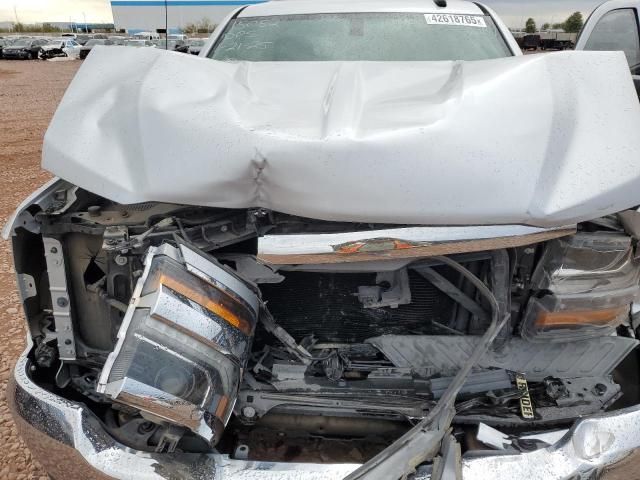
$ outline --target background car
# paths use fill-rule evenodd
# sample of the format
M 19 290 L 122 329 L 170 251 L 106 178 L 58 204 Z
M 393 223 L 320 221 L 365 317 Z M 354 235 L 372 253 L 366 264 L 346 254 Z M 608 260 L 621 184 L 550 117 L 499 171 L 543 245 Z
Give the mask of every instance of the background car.
M 640 1 L 618 0 L 612 0 L 601 5 L 591 14 L 583 28 L 576 45 L 576 50 L 611 51 L 623 51 L 629 64 L 636 90 L 640 96 L 640 30 L 637 16 L 640 12 Z
M 107 39 L 111 41 L 116 45 L 124 45 L 125 43 L 128 39 L 126 36 L 116 35 L 112 35 L 114 36 L 108 36 Z
M 149 40 L 130 39 L 126 39 L 123 44 L 128 47 L 133 47 L 137 48 L 144 47 L 155 47 L 154 43 Z
M 205 41 L 204 39 L 191 39 L 193 40 L 189 40 L 188 45 L 189 45 L 188 49 L 188 53 L 195 55 L 198 55 L 204 45 Z
M 75 41 L 81 45 L 85 45 L 92 37 L 91 35 L 87 34 L 79 34 L 75 39 Z
M 79 56 L 80 59 L 85 59 L 88 55 L 93 47 L 97 45 L 114 45 L 114 42 L 109 40 L 103 39 L 91 39 L 80 49 Z
M 37 59 L 42 48 L 47 43 L 47 39 L 19 39 L 10 45 L 3 48 L 2 53 L 2 58 L 11 59 Z
M 182 40 L 176 40 L 168 39 L 168 43 L 166 39 L 160 39 L 158 40 L 154 40 L 153 43 L 156 47 L 156 48 L 165 49 L 173 51 L 177 51 L 183 53 L 187 53 L 188 49 L 188 45 Z
M 43 45 L 40 51 L 40 58 L 45 59 L 56 57 L 65 57 L 78 58 L 82 47 L 75 40 L 68 38 L 59 38 L 50 40 L 47 44 Z

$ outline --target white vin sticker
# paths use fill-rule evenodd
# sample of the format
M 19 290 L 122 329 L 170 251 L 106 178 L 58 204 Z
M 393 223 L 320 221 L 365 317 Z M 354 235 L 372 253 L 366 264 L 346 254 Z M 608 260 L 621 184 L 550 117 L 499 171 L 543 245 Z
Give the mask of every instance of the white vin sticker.
M 450 14 L 438 14 L 431 13 L 425 14 L 425 18 L 428 24 L 464 26 L 486 28 L 486 24 L 484 19 L 482 16 L 474 15 Z

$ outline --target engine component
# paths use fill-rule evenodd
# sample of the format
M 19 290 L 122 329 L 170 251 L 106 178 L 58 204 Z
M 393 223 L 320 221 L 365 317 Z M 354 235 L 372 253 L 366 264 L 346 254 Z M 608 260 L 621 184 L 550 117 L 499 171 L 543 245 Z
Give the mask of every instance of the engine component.
M 542 424 L 555 424 L 570 421 L 579 416 L 588 415 L 604 410 L 621 396 L 621 388 L 610 376 L 563 379 L 550 377 L 541 382 L 529 384 L 530 401 L 533 405 L 533 417 L 523 415 L 520 402 L 522 391 L 517 395 L 506 394 L 499 398 L 491 395 L 478 396 L 466 401 L 456 404 L 457 413 L 455 419 L 456 423 L 472 424 L 484 422 L 490 425 L 518 426 L 535 423 Z
M 522 325 L 522 336 L 530 341 L 543 342 L 563 342 L 605 335 L 612 332 L 614 328 L 628 318 L 631 303 L 639 293 L 640 264 L 635 260 L 630 236 L 613 233 L 580 233 L 573 236 L 549 242 L 532 279 L 533 287 L 539 293 L 530 300 Z
M 362 286 L 358 287 L 358 298 L 366 308 L 378 308 L 388 306 L 394 308 L 411 303 L 411 294 L 409 278 L 407 268 L 395 271 L 378 273 L 376 277 L 376 286 Z
M 258 417 L 272 411 L 280 413 L 297 414 L 303 414 L 311 411 L 315 414 L 330 416 L 365 417 L 395 420 L 423 418 L 432 407 L 434 402 L 418 396 L 408 396 L 403 392 L 399 395 L 390 395 L 388 390 L 370 396 L 365 392 L 348 391 L 345 387 L 345 396 L 338 393 L 329 393 L 321 395 L 317 393 L 285 393 L 269 391 L 259 391 L 249 390 L 240 392 L 237 408 L 247 408 L 242 406 L 251 405 Z M 240 417 L 248 423 L 252 423 L 256 418 Z
M 243 369 L 246 365 L 259 312 L 259 298 L 253 290 L 229 270 L 183 244 L 178 248 L 165 244 L 160 247 L 151 247 L 146 255 L 144 272 L 138 282 L 118 335 L 116 347 L 109 356 L 101 373 L 97 391 L 119 402 L 138 409 L 149 418 L 160 419 L 188 428 L 212 444 L 217 443 L 232 411 Z M 169 440 L 159 443 L 159 448 L 167 449 L 176 443 L 176 433 Z
M 363 273 L 299 272 L 286 272 L 284 281 L 278 284 L 260 285 L 263 297 L 277 323 L 298 341 L 311 333 L 321 342 L 357 343 L 378 335 L 407 333 L 432 334 L 446 333 L 435 324 L 448 324 L 452 314 L 454 302 L 436 288 L 419 274 L 413 271 L 408 272 L 411 303 L 406 304 L 396 299 L 397 308 L 386 307 L 366 308 L 359 298 L 360 286 L 377 285 L 379 277 L 376 273 Z M 255 342 L 263 344 L 259 334 Z
M 321 410 L 327 415 L 344 414 L 352 417 L 395 418 L 422 418 L 433 404 L 432 400 L 437 400 L 442 396 L 452 381 L 453 377 L 437 378 L 429 380 L 414 378 L 409 370 L 390 368 L 372 372 L 366 380 L 342 380 L 337 382 L 326 379 L 313 377 L 281 379 L 271 382 L 277 391 L 245 389 L 241 390 L 235 410 L 244 420 L 253 422 L 275 408 L 280 412 L 303 413 L 310 407 Z M 513 387 L 513 383 L 508 373 L 502 369 L 470 373 L 459 392 L 460 395 L 477 394 L 493 390 L 509 389 Z M 253 415 L 249 419 L 245 414 L 246 408 L 250 408 Z
M 637 339 L 612 336 L 604 336 L 575 342 L 559 343 L 533 343 L 513 337 L 499 349 L 488 351 L 482 358 L 477 366 L 481 368 L 500 368 L 524 373 L 529 381 L 540 381 L 549 376 L 567 378 L 588 376 L 593 377 L 604 376 L 610 373 L 626 355 L 640 343 Z M 444 375 L 449 375 L 458 370 L 470 355 L 481 338 L 474 336 L 383 335 L 366 341 L 375 346 L 397 367 L 409 367 L 435 370 Z

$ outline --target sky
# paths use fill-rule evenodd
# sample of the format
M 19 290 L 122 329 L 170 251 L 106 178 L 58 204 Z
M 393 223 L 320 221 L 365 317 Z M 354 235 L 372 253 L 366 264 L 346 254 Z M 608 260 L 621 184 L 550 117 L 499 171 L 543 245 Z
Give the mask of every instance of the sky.
M 7 21 L 16 21 L 16 14 L 19 21 L 26 23 L 39 23 L 44 21 L 59 22 L 75 21 L 82 22 L 85 15 L 87 21 L 93 23 L 112 22 L 111 10 L 109 0 L 0 0 L 0 22 Z M 581 11 L 586 19 L 589 14 L 603 0 L 483 0 L 484 3 L 495 10 L 508 26 L 516 28 L 524 25 L 526 19 L 530 17 L 534 18 L 539 26 L 546 22 L 557 23 L 564 21 L 570 14 L 576 11 Z

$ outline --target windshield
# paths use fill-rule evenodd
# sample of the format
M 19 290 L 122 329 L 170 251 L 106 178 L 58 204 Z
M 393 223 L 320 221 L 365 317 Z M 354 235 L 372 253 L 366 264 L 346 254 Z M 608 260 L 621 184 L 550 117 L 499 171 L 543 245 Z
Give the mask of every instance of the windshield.
M 19 40 L 15 42 L 10 46 L 17 47 L 30 47 L 32 43 L 32 41 L 30 40 Z
M 348 13 L 344 14 L 314 14 L 237 18 L 231 21 L 209 55 L 212 59 L 234 61 L 426 61 L 451 60 L 479 60 L 504 57 L 512 54 L 490 16 L 476 15 L 451 15 L 412 13 Z
M 88 47 L 96 45 L 103 45 L 105 44 L 105 40 L 97 39 L 93 39 L 88 41 L 86 41 L 88 42 L 84 45 Z

